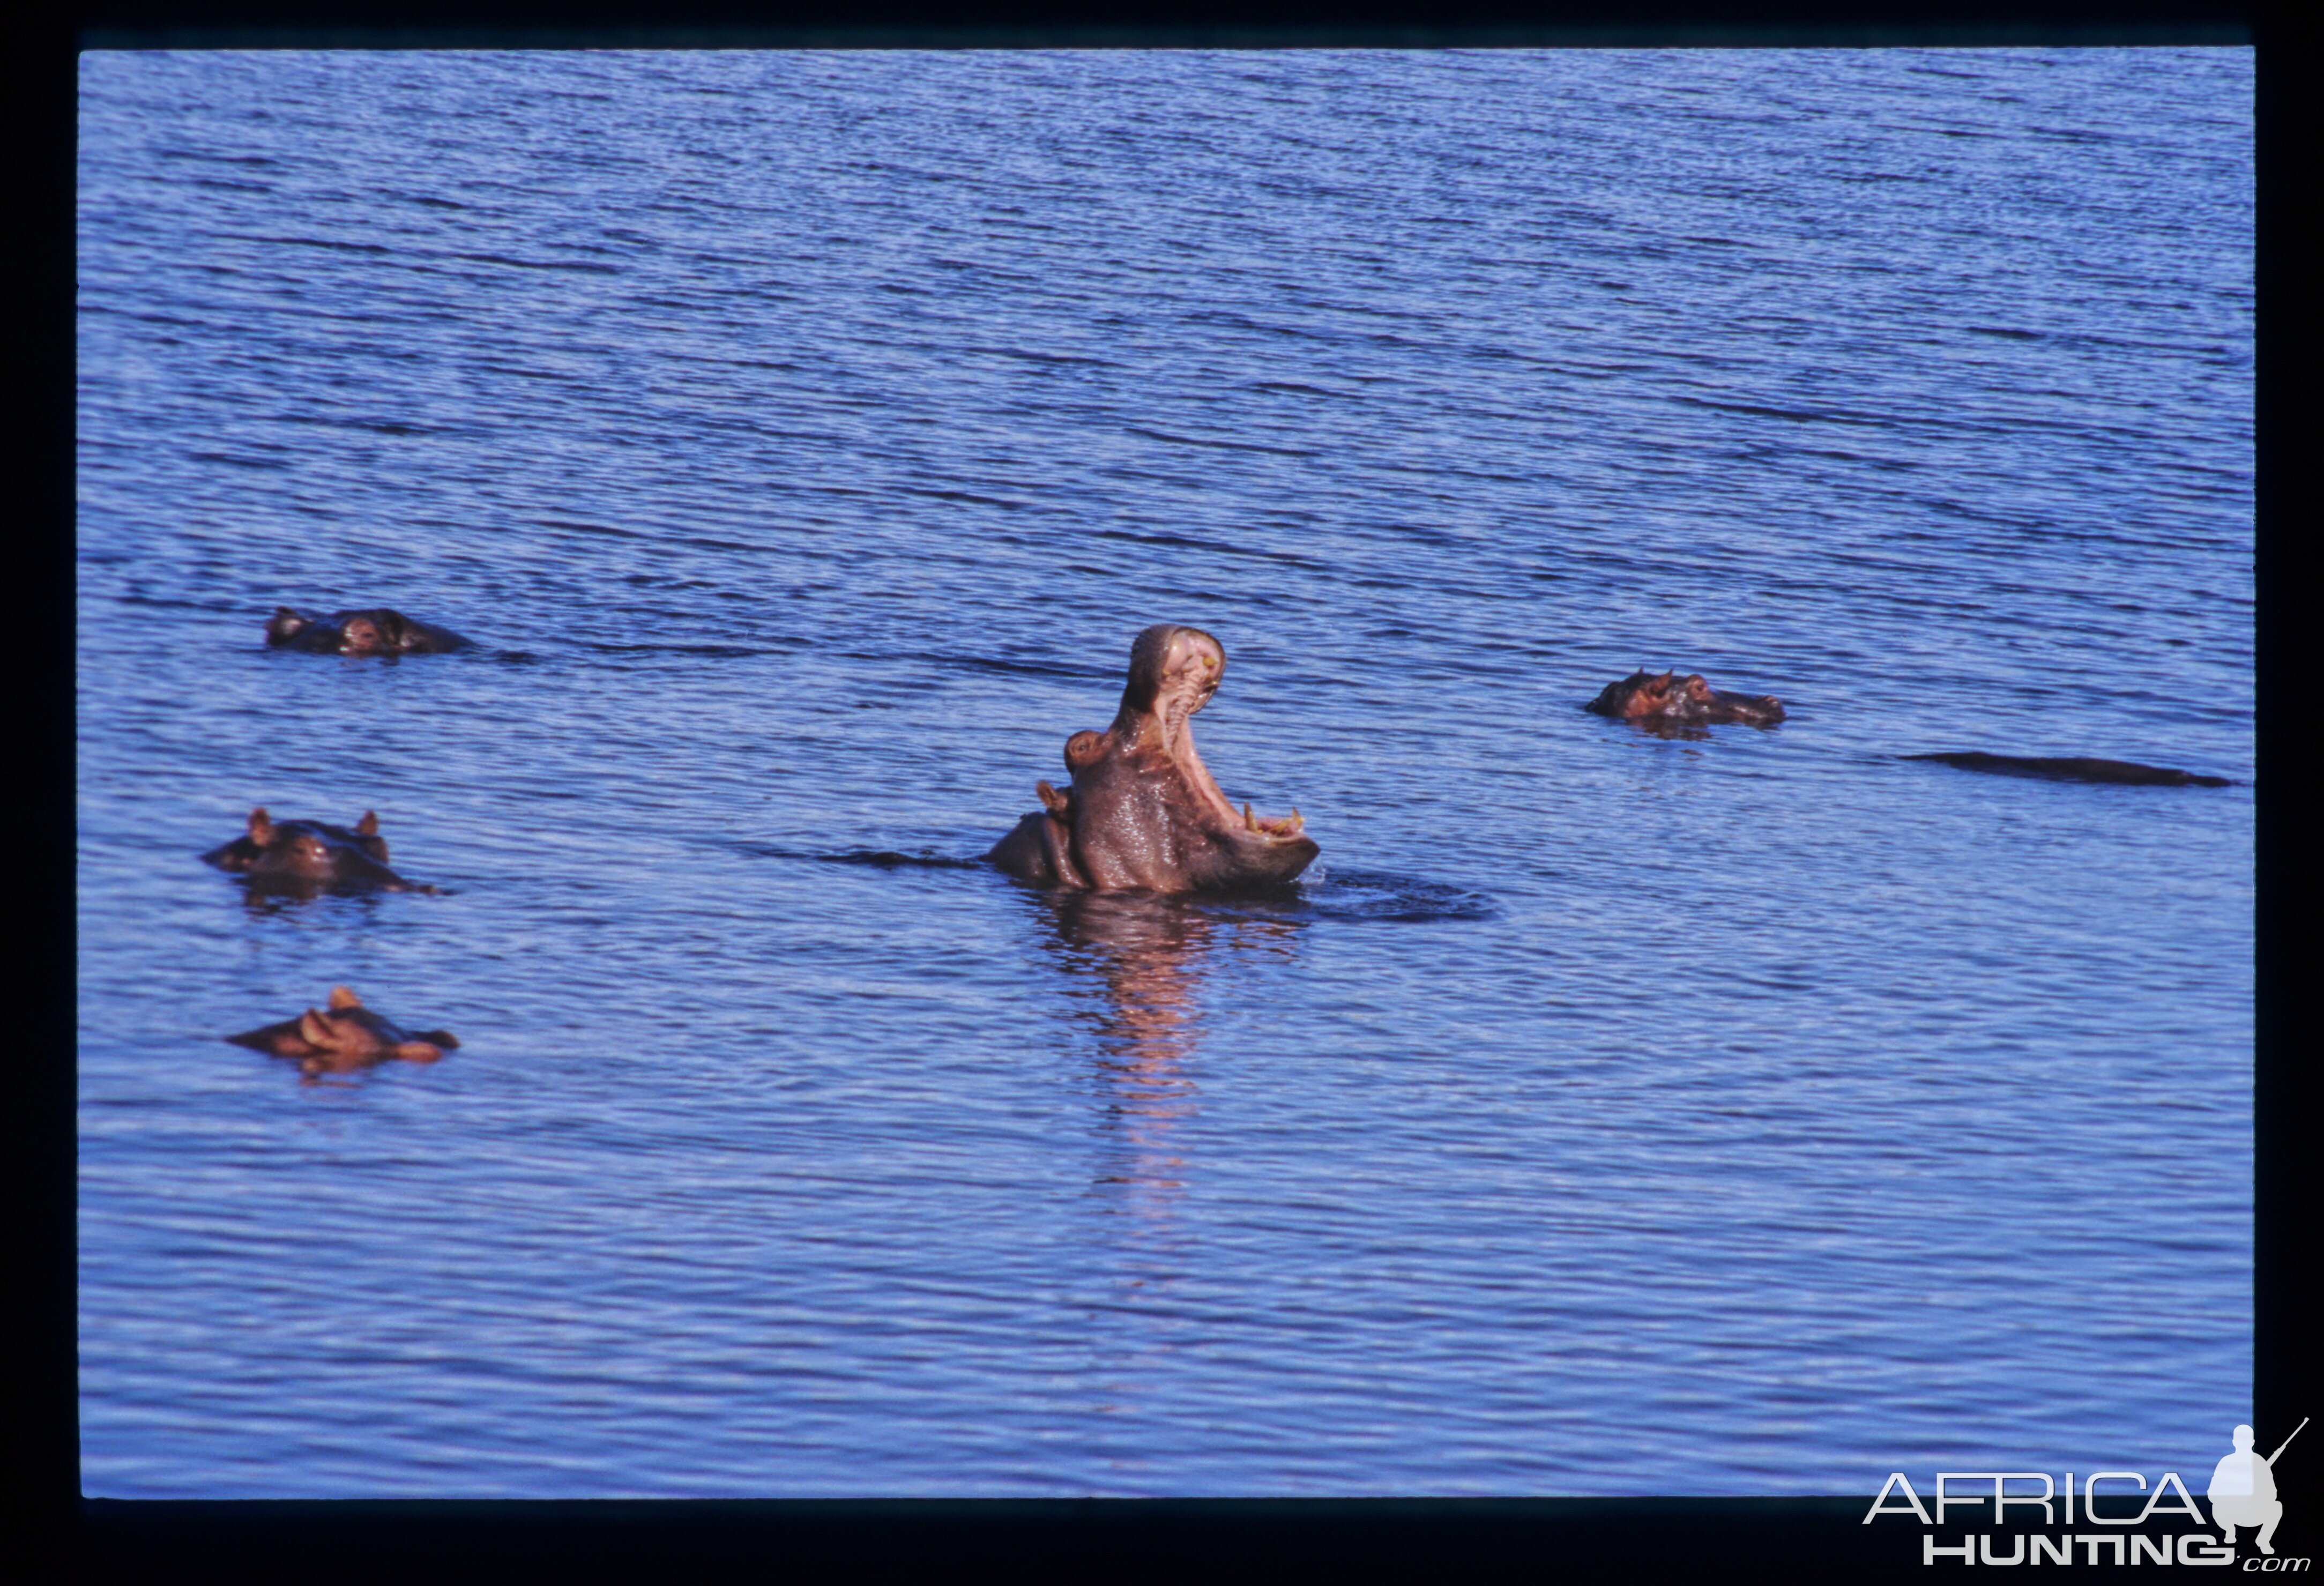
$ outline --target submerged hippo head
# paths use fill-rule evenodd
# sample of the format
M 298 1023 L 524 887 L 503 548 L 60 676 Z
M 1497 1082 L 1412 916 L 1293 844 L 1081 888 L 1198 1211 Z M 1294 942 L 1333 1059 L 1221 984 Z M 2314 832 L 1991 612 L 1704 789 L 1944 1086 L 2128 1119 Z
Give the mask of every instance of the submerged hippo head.
M 1171 892 L 1246 888 L 1288 881 L 1301 872 L 1319 853 L 1298 814 L 1265 821 L 1229 802 L 1194 750 L 1190 719 L 1216 692 L 1224 670 L 1223 649 L 1213 636 L 1188 626 L 1149 626 L 1136 638 L 1119 712 L 1107 732 L 1077 732 L 1065 742 L 1065 760 L 1072 779 L 1070 792 L 1038 783 L 1043 811 L 1027 816 L 988 855 L 1003 871 L 1043 884 L 1090 890 L 1144 889 Z
M 1768 727 L 1784 720 L 1786 712 L 1778 699 L 1768 696 L 1750 696 L 1713 690 L 1700 674 L 1679 678 L 1673 670 L 1652 675 L 1642 669 L 1628 678 L 1607 686 L 1585 708 L 1600 715 L 1631 722 L 1652 730 L 1657 727 L 1692 727 L 1730 723 Z
M 339 985 L 330 991 L 326 1010 L 310 1009 L 297 1018 L 225 1037 L 229 1042 L 298 1061 L 305 1074 L 349 1072 L 392 1059 L 430 1064 L 460 1044 L 449 1031 L 433 1030 L 412 1035 L 365 1008 L 352 989 Z
M 468 647 L 470 641 L 452 632 L 423 623 L 385 607 L 341 612 L 326 616 L 311 616 L 288 607 L 278 607 L 264 629 L 270 647 L 353 656 L 383 656 L 444 652 Z
M 254 889 L 311 894 L 324 890 L 434 890 L 408 882 L 388 868 L 388 851 L 375 814 L 367 810 L 353 829 L 319 822 L 272 819 L 263 807 L 251 811 L 246 834 L 201 855 L 206 862 L 224 870 L 245 875 Z

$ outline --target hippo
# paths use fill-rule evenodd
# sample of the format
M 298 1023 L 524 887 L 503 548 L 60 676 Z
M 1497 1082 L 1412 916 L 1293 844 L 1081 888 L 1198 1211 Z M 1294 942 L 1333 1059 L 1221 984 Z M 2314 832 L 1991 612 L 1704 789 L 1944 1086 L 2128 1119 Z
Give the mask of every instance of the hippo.
M 330 890 L 435 891 L 434 888 L 410 883 L 388 868 L 388 851 L 375 814 L 367 810 L 352 830 L 326 823 L 300 820 L 272 821 L 263 806 L 251 811 L 246 834 L 201 855 L 204 861 L 223 870 L 244 874 L 254 889 L 309 893 Z
M 1287 883 L 1309 865 L 1320 852 L 1296 808 L 1286 816 L 1266 821 L 1230 803 L 1196 752 L 1189 719 L 1216 693 L 1225 668 L 1222 645 L 1212 635 L 1189 626 L 1160 624 L 1147 628 L 1135 639 L 1119 711 L 1107 732 L 1080 731 L 1066 740 L 1064 755 L 1072 787 L 1062 792 L 1045 779 L 1036 784 L 1043 809 L 1025 816 L 986 855 L 1002 871 L 1041 885 L 1076 890 L 1146 890 L 1161 892 L 1229 890 Z
M 1899 756 L 1904 760 L 1938 761 L 1965 770 L 1999 775 L 2061 780 L 2146 786 L 2185 786 L 2224 787 L 2236 785 L 2229 779 L 2112 760 L 2083 757 L 2050 758 L 2006 756 L 1977 752 L 1948 752 Z
M 1712 689 L 1700 674 L 1679 678 L 1670 670 L 1653 675 L 1642 669 L 1628 678 L 1609 685 L 1585 708 L 1593 713 L 1627 721 L 1650 731 L 1689 729 L 1713 724 L 1739 724 L 1767 727 L 1785 720 L 1785 709 L 1775 696 L 1729 693 Z
M 310 1009 L 297 1018 L 226 1037 L 228 1042 L 297 1061 L 304 1074 L 346 1073 L 393 1059 L 423 1064 L 437 1062 L 447 1050 L 456 1049 L 460 1043 L 450 1032 L 438 1029 L 411 1035 L 380 1015 L 366 1009 L 353 990 L 342 984 L 329 991 L 327 1011 Z
M 287 606 L 279 606 L 264 628 L 269 647 L 351 656 L 392 656 L 418 653 L 442 653 L 471 647 L 471 641 L 456 633 L 419 622 L 385 608 L 345 611 L 320 617 L 308 615 Z

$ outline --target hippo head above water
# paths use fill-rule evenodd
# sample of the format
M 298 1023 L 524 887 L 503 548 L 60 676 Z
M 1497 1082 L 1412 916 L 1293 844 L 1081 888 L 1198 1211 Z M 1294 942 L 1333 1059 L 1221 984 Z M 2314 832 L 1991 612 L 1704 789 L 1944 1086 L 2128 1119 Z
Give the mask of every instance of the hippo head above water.
M 363 1005 L 359 997 L 347 986 L 333 987 L 325 1010 L 309 1009 L 298 1018 L 225 1037 L 231 1043 L 298 1061 L 305 1074 L 351 1072 L 392 1059 L 416 1063 L 432 1063 L 460 1044 L 449 1031 L 434 1029 L 412 1035 Z
M 201 855 L 205 861 L 221 869 L 245 875 L 255 889 L 309 893 L 374 889 L 395 891 L 431 891 L 435 889 L 410 884 L 388 868 L 388 849 L 374 813 L 366 811 L 353 829 L 305 820 L 273 821 L 263 807 L 251 811 L 246 834 Z
M 358 656 L 391 656 L 419 653 L 440 653 L 469 647 L 470 641 L 456 633 L 418 622 L 386 607 L 341 612 L 317 618 L 286 607 L 278 607 L 264 629 L 269 646 L 304 651 Z
M 1320 852 L 1296 809 L 1287 816 L 1266 821 L 1231 804 L 1195 752 L 1190 720 L 1216 693 L 1224 671 L 1223 648 L 1213 635 L 1190 627 L 1165 624 L 1148 628 L 1135 640 L 1120 710 L 1107 732 L 1076 732 L 1065 745 L 1071 790 L 1037 784 L 1044 810 L 1026 816 L 987 855 L 1002 871 L 1044 885 L 1099 890 L 1142 889 L 1166 892 L 1238 890 L 1287 882 L 1305 869 Z
M 1784 721 L 1786 713 L 1779 700 L 1770 696 L 1750 696 L 1713 690 L 1700 674 L 1679 678 L 1673 670 L 1652 675 L 1642 669 L 1628 678 L 1607 686 L 1585 709 L 1652 730 L 1734 724 L 1769 726 Z

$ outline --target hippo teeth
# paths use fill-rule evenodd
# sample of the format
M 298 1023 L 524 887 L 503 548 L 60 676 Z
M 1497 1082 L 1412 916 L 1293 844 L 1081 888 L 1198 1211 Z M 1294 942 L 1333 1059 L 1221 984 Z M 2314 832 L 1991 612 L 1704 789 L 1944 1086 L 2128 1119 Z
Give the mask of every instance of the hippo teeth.
M 1247 831 L 1271 838 L 1284 839 L 1297 835 L 1304 828 L 1304 819 L 1295 807 L 1289 816 L 1270 820 L 1262 820 L 1255 816 L 1248 801 L 1243 807 L 1244 825 Z

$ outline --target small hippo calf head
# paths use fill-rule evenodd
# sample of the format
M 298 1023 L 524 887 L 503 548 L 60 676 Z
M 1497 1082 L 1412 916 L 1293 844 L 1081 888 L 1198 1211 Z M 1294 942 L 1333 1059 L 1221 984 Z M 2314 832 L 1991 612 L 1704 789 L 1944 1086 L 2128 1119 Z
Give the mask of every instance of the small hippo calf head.
M 412 1035 L 366 1008 L 350 987 L 339 986 L 332 989 L 325 1010 L 309 1009 L 297 1018 L 225 1037 L 229 1042 L 297 1061 L 304 1074 L 351 1072 L 392 1059 L 418 1063 L 432 1063 L 460 1044 L 448 1030 L 429 1030 Z
M 314 617 L 285 606 L 278 608 L 264 628 L 269 647 L 352 656 L 391 656 L 419 653 L 440 653 L 469 647 L 470 641 L 452 632 L 423 623 L 388 608 L 372 608 Z
M 1730 724 L 1771 726 L 1786 718 L 1782 702 L 1771 696 L 1748 696 L 1712 689 L 1700 674 L 1679 678 L 1673 670 L 1653 675 L 1642 669 L 1630 677 L 1607 686 L 1585 709 L 1653 730 Z
M 410 883 L 388 868 L 388 850 L 375 814 L 367 810 L 352 829 L 321 822 L 272 819 L 263 807 L 251 811 L 246 834 L 201 855 L 217 868 L 246 876 L 254 889 L 312 894 L 324 890 L 434 890 Z

